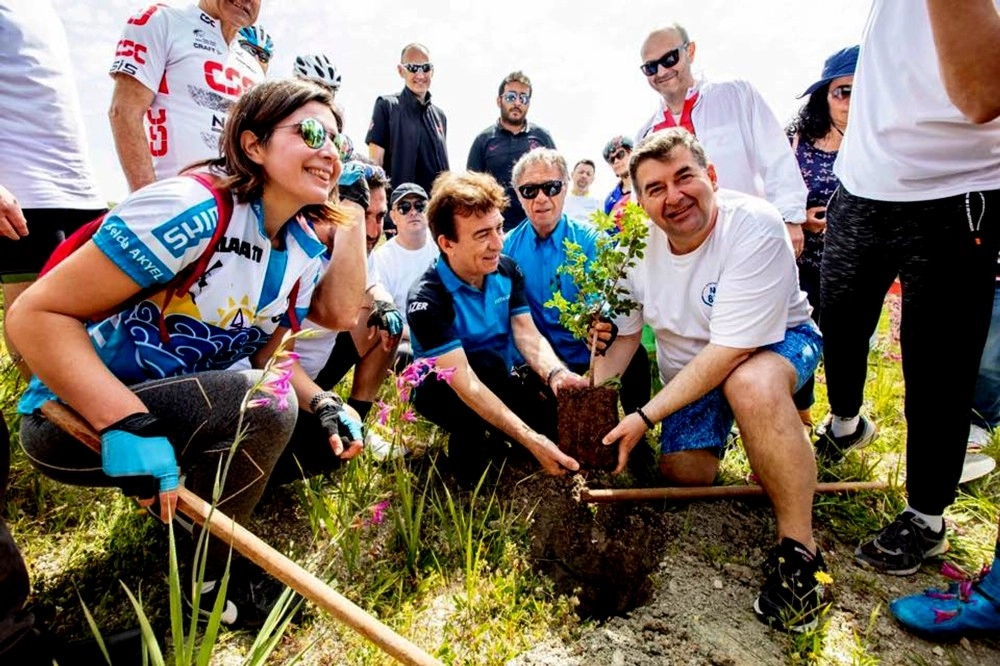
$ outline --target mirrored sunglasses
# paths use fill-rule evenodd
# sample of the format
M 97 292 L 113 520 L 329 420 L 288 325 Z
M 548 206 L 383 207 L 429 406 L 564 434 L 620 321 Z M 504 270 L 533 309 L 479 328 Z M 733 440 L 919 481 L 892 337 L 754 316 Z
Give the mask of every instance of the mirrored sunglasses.
M 501 95 L 502 101 L 507 104 L 512 104 L 517 101 L 526 106 L 530 104 L 531 95 L 527 93 L 520 93 L 512 91 L 508 91 Z
M 253 55 L 262 63 L 268 63 L 272 57 L 272 53 L 263 48 L 248 42 L 242 42 L 241 45 L 244 49 Z
M 418 213 L 422 213 L 425 211 L 427 203 L 421 199 L 413 202 L 405 200 L 396 205 L 396 207 L 399 213 L 406 216 L 412 210 L 414 210 Z
M 663 66 L 666 70 L 676 65 L 680 59 L 680 52 L 687 47 L 688 43 L 685 42 L 678 47 L 666 53 L 658 59 L 644 62 L 640 67 L 643 73 L 647 76 L 654 76 L 657 72 L 659 66 Z
M 537 197 L 540 191 L 550 198 L 559 194 L 563 188 L 563 182 L 559 180 L 553 180 L 540 183 L 528 184 L 522 185 L 518 187 L 518 191 L 523 198 L 527 200 L 532 200 Z
M 433 64 L 429 62 L 420 64 L 410 63 L 403 63 L 402 65 L 409 73 L 414 74 L 419 72 L 428 73 L 433 70 Z
M 852 92 L 852 84 L 846 84 L 835 87 L 829 92 L 834 98 L 839 99 L 850 99 Z
M 291 127 L 295 128 L 307 146 L 315 150 L 321 149 L 326 143 L 330 137 L 341 158 L 345 158 L 345 151 L 349 154 L 353 152 L 349 140 L 343 135 L 333 133 L 332 138 L 330 133 L 320 120 L 309 116 L 298 123 L 278 126 L 276 128 Z

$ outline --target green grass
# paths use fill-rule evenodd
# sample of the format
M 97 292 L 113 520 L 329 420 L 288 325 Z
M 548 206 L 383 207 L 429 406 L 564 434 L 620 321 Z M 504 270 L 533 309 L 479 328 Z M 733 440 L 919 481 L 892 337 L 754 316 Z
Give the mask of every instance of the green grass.
M 483 484 L 474 493 L 458 490 L 442 479 L 434 462 L 446 439 L 436 428 L 419 421 L 396 433 L 427 453 L 409 460 L 381 463 L 365 456 L 329 477 L 299 482 L 266 505 L 254 524 L 265 527 L 269 513 L 296 514 L 298 523 L 282 526 L 279 540 L 291 556 L 391 627 L 449 664 L 499 664 L 549 638 L 575 639 L 592 626 L 575 618 L 573 599 L 556 595 L 548 582 L 534 573 L 527 558 L 530 509 L 519 508 Z M 21 452 L 13 435 L 13 466 L 6 515 L 33 574 L 33 602 L 58 635 L 83 636 L 91 633 L 85 607 L 104 633 L 135 624 L 136 617 L 122 584 L 139 597 L 153 627 L 168 627 L 167 532 L 114 490 L 67 487 L 37 474 Z M 816 497 L 815 526 L 848 549 L 884 525 L 906 504 L 901 488 L 905 426 L 902 414 L 902 382 L 890 312 L 887 308 L 871 356 L 864 409 L 879 425 L 879 437 L 873 446 L 821 471 L 822 479 L 889 479 L 895 486 L 886 492 Z M 303 651 L 318 652 L 331 662 L 364 666 L 390 663 L 387 656 L 311 606 L 283 638 L 254 645 L 254 635 L 222 634 L 220 650 L 247 658 L 260 649 L 275 649 L 270 663 L 293 663 Z M 947 517 L 951 526 L 952 558 L 969 571 L 992 558 L 998 513 L 999 473 L 962 488 Z M 873 630 L 881 612 L 877 607 L 870 617 L 857 618 L 845 649 L 859 665 L 880 664 L 878 634 Z M 822 624 L 816 631 L 782 641 L 789 663 L 823 663 L 834 639 Z M 884 600 L 885 580 L 860 569 L 844 569 L 833 587 Z M 744 483 L 749 471 L 745 455 L 738 445 L 727 453 L 720 475 L 723 483 Z M 0 377 L 0 398 L 6 416 L 16 432 L 14 402 L 21 387 L 8 367 Z M 721 566 L 735 557 L 717 543 L 704 542 L 696 549 L 708 565 Z M 689 539 L 700 508 L 684 507 L 679 539 Z M 825 382 L 820 372 L 813 420 L 818 423 L 826 411 Z M 766 502 L 747 509 L 769 517 Z M 993 441 L 986 453 L 1000 456 L 1000 441 Z M 680 551 L 677 541 L 665 550 L 668 557 Z M 170 641 L 160 642 L 170 663 Z M 382 398 L 392 399 L 392 387 L 386 386 Z

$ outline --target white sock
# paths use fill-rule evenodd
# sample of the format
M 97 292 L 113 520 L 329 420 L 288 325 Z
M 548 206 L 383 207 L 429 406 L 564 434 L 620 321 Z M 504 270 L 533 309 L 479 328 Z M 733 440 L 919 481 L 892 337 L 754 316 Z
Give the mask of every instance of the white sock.
M 910 512 L 921 522 L 929 528 L 935 533 L 940 532 L 943 528 L 943 515 L 930 515 L 917 511 L 908 504 L 905 510 Z
M 834 414 L 831 425 L 831 429 L 834 437 L 841 437 L 855 433 L 860 422 L 860 416 L 856 415 L 852 417 L 841 417 Z

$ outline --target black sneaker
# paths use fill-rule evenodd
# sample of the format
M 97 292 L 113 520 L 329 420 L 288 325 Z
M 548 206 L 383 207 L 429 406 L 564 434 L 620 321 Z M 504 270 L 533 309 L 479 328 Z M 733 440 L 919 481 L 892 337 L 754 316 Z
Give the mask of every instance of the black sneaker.
M 871 540 L 860 545 L 855 552 L 855 560 L 863 566 L 872 568 L 882 573 L 900 576 L 910 575 L 918 571 L 924 560 L 945 553 L 949 548 L 944 527 L 936 533 L 911 511 L 905 511 Z
M 858 450 L 867 446 L 873 441 L 876 435 L 876 426 L 864 416 L 860 416 L 858 425 L 854 433 L 838 437 L 833 434 L 831 412 L 816 430 L 817 440 L 815 445 L 818 457 L 831 461 L 838 461 L 844 458 L 849 451 Z
M 824 562 L 821 553 L 810 554 L 805 546 L 787 537 L 772 549 L 764 565 L 765 581 L 754 603 L 754 610 L 759 620 L 775 629 L 798 633 L 809 630 L 817 626 L 822 610 L 826 607 L 823 602 L 824 586 L 821 580 L 826 575 Z

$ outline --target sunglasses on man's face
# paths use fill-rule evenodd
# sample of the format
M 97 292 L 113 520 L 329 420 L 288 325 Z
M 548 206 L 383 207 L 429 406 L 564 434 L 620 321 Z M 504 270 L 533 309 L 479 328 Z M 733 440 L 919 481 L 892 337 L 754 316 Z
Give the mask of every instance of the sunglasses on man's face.
M 426 202 L 422 200 L 418 200 L 414 202 L 404 201 L 398 204 L 396 208 L 400 214 L 407 215 L 411 210 L 415 210 L 419 214 L 424 212 L 426 208 Z
M 530 104 L 530 94 L 526 93 L 520 93 L 512 91 L 508 91 L 501 95 L 502 101 L 507 104 L 512 104 L 517 101 L 526 106 Z
M 547 197 L 553 197 L 559 194 L 563 188 L 563 182 L 559 180 L 553 180 L 540 183 L 522 185 L 518 187 L 518 191 L 523 198 L 527 200 L 532 200 L 536 198 L 541 190 Z
M 852 84 L 846 84 L 835 87 L 829 92 L 834 98 L 842 100 L 850 99 L 852 92 Z
M 272 57 L 272 53 L 256 45 L 247 42 L 242 44 L 243 48 L 253 55 L 262 63 L 268 63 Z
M 626 158 L 628 156 L 628 152 L 624 149 L 620 149 L 611 155 L 607 160 L 608 164 L 612 164 L 619 160 Z
M 688 44 L 684 43 L 678 47 L 666 53 L 658 59 L 644 62 L 640 67 L 643 73 L 647 76 L 652 76 L 656 75 L 659 66 L 669 69 L 679 63 L 681 51 L 686 48 Z
M 428 73 L 433 70 L 433 64 L 429 62 L 421 64 L 405 63 L 401 64 L 409 73 L 414 74 L 419 72 Z

